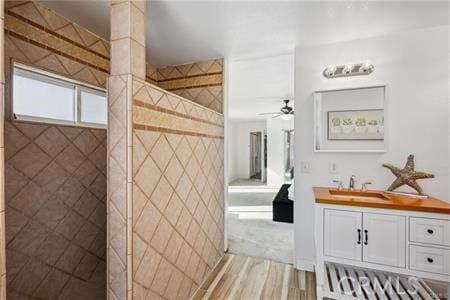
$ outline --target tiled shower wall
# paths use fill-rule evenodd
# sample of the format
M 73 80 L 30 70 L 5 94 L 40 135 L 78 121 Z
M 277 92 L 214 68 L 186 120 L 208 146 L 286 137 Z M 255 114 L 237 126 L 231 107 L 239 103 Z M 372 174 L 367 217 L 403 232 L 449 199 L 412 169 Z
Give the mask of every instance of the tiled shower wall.
M 5 221 L 4 198 L 4 129 L 4 113 L 3 115 L 4 107 L 4 45 L 4 1 L 0 0 L 0 277 L 0 300 L 6 299 L 6 277 L 5 254 Z
M 38 66 L 56 71 L 64 74 L 69 73 L 73 78 L 96 85 L 104 86 L 110 67 L 110 43 L 103 40 L 41 5 L 34 2 L 7 1 L 6 28 L 9 35 L 8 39 L 13 42 L 18 51 L 16 59 L 20 61 L 24 54 L 29 57 L 25 61 L 31 60 Z M 218 59 L 210 60 L 174 66 L 156 68 L 148 62 L 146 66 L 146 80 L 151 83 L 220 113 L 223 111 L 223 59 Z M 49 48 L 59 55 L 46 57 L 40 48 Z M 33 45 L 27 45 L 28 53 L 22 53 L 21 48 L 24 40 L 29 42 Z M 37 53 L 29 53 L 35 49 Z
M 49 10 L 33 2 L 17 2 L 7 1 L 5 16 L 5 46 L 6 92 L 5 151 L 6 235 L 7 277 L 8 299 L 25 299 L 33 297 L 43 299 L 105 299 L 106 288 L 106 130 L 102 130 L 15 122 L 10 120 L 10 73 L 13 60 L 44 69 L 100 87 L 104 87 L 109 70 L 109 43 L 88 32 Z
M 156 71 L 157 85 L 164 89 L 172 92 L 196 103 L 220 113 L 223 113 L 223 59 L 215 59 L 213 60 L 204 61 L 181 65 L 158 68 Z M 149 72 L 146 73 L 148 77 Z
M 132 213 L 132 260 L 133 291 L 134 299 L 189 299 L 223 255 L 224 226 L 223 185 L 223 115 L 139 80 L 133 78 L 133 164 L 132 168 L 133 180 Z
M 6 120 L 6 194 L 8 277 L 9 298 L 14 299 L 19 295 L 52 298 L 104 299 L 105 295 L 105 232 L 104 197 L 106 186 L 106 168 L 105 131 L 13 122 Z M 155 189 L 152 194 L 136 200 L 135 211 L 141 205 L 142 212 L 133 213 L 133 238 L 133 279 L 134 292 L 137 300 L 141 296 L 183 299 L 191 295 L 221 256 L 223 249 L 223 120 L 221 115 L 152 86 L 136 90 L 136 99 L 156 104 L 149 111 L 158 112 L 156 119 L 164 123 L 151 125 L 136 122 L 135 136 L 141 136 L 140 142 L 147 146 L 145 155 L 136 148 L 146 159 L 138 169 L 143 172 L 151 161 L 158 165 L 157 186 L 136 181 L 133 190 L 144 190 Z M 94 85 L 105 87 L 110 67 L 110 44 L 35 2 L 7 1 L 5 25 L 6 71 L 8 84 L 12 59 L 70 77 Z M 147 63 L 147 81 L 160 85 L 216 111 L 222 112 L 222 60 L 158 69 Z M 167 165 L 174 165 L 174 170 L 164 169 L 159 165 L 167 158 L 156 153 L 158 147 L 151 145 L 151 132 L 161 136 L 152 142 L 168 141 L 170 148 L 161 147 L 169 153 Z M 158 220 L 152 233 L 142 236 L 140 232 L 151 220 Z M 158 202 L 157 187 L 164 187 L 167 194 L 166 204 Z M 149 217 L 148 212 L 152 205 L 161 216 L 155 219 Z M 10 113 L 10 91 L 6 90 L 6 115 Z M 158 92 L 165 95 L 158 99 Z M 183 189 L 190 190 L 186 196 Z M 161 186 L 166 180 L 169 185 Z

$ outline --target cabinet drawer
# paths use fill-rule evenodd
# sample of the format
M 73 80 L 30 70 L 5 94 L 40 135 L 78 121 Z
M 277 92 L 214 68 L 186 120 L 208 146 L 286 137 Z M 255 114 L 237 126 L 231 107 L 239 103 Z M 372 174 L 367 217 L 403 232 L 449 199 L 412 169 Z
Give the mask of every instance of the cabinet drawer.
M 423 218 L 411 217 L 410 220 L 410 241 L 413 242 L 427 243 L 432 244 L 446 246 L 450 246 L 450 221 L 444 220 Z
M 426 272 L 448 275 L 450 275 L 449 261 L 450 259 L 450 250 L 428 247 L 419 246 L 415 245 L 410 245 L 410 269 Z

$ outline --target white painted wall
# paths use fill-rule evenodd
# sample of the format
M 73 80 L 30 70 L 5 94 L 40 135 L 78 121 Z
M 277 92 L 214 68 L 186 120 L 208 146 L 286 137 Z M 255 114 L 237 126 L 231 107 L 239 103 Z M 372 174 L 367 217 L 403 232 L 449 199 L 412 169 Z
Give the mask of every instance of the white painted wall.
M 285 182 L 284 177 L 284 137 L 283 130 L 288 130 L 294 128 L 294 118 L 288 121 L 283 120 L 280 116 L 277 118 L 271 118 L 267 119 L 267 146 L 268 150 L 267 155 L 267 161 L 268 165 L 267 172 L 267 185 L 273 187 L 279 187 Z
M 310 163 L 310 173 L 301 173 L 299 166 L 295 170 L 295 189 L 296 193 L 295 206 L 295 245 L 296 267 L 307 270 L 312 270 L 315 256 L 314 235 L 314 200 L 312 190 L 312 186 L 330 186 L 333 179 L 338 178 L 345 180 L 346 185 L 351 174 L 355 174 L 358 180 L 357 187 L 362 181 L 371 180 L 375 189 L 386 189 L 394 178 L 389 171 L 381 167 L 381 163 L 388 162 L 400 166 L 404 165 L 407 155 L 411 153 L 416 154 L 416 169 L 433 173 L 437 178 L 420 182 L 426 192 L 432 195 L 449 201 L 449 165 L 448 86 L 449 82 L 447 65 L 449 60 L 448 26 L 428 29 L 409 31 L 387 36 L 356 40 L 308 48 L 296 48 L 295 101 L 296 112 L 295 119 L 295 144 L 296 167 L 303 161 Z M 313 153 L 313 91 L 318 90 L 362 86 L 376 84 L 387 84 L 387 112 L 390 122 L 385 126 L 389 137 L 387 153 Z M 327 65 L 363 62 L 368 60 L 375 65 L 375 70 L 371 75 L 336 79 L 324 79 L 322 72 Z M 339 174 L 329 174 L 329 162 L 337 163 Z
M 250 132 L 262 132 L 263 135 L 266 130 L 266 122 L 246 122 L 230 121 L 229 124 L 229 173 L 229 183 L 238 178 L 243 179 L 248 179 L 250 175 L 250 163 L 249 159 L 250 155 Z
M 284 144 L 283 129 L 294 129 L 294 118 L 289 121 L 285 121 L 280 118 L 270 118 L 265 122 L 239 122 L 233 121 L 229 122 L 229 169 L 229 183 L 239 178 L 244 179 L 249 178 L 250 170 L 249 166 L 250 144 L 250 132 L 267 132 L 267 186 L 274 187 L 280 187 L 284 182 Z

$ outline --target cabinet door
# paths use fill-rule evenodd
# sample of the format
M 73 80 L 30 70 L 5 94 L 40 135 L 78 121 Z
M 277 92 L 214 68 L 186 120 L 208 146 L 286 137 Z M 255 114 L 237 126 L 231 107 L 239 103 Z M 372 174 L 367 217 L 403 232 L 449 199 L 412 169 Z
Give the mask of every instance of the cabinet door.
M 358 212 L 336 210 L 326 209 L 324 213 L 324 255 L 329 256 L 361 261 L 362 217 L 362 213 Z
M 363 213 L 363 261 L 397 267 L 405 267 L 406 253 L 406 217 L 371 213 Z

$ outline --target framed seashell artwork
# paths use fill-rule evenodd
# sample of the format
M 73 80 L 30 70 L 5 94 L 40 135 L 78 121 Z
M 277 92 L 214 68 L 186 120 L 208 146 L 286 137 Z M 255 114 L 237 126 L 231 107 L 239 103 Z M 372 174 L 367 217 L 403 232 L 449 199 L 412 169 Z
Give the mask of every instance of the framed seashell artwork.
M 327 111 L 328 127 L 328 134 L 327 136 L 328 140 L 384 140 L 384 109 L 368 109 L 366 110 L 353 110 L 331 111 Z

